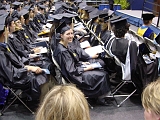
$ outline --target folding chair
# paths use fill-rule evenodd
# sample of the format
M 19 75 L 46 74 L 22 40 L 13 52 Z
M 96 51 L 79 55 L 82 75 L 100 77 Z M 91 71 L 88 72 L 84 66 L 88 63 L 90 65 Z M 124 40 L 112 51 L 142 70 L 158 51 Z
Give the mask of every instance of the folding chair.
M 51 49 L 51 54 L 53 63 L 54 63 L 61 74 L 62 79 L 61 79 L 60 83 L 62 84 L 73 83 L 65 76 L 63 76 L 62 72 L 60 67 L 56 61 L 53 56 L 53 51 Z M 93 105 L 92 107 L 88 102 L 89 107 L 92 109 L 93 109 Z M 86 99 L 88 98 L 87 96 Z
M 117 106 L 118 107 L 119 107 L 128 99 L 134 94 L 137 90 L 135 83 L 131 80 L 131 77 L 130 64 L 126 64 L 130 62 L 129 60 L 128 62 L 126 57 L 126 59 L 127 63 L 126 61 L 125 65 L 114 55 L 112 54 L 110 50 L 109 49 L 110 56 L 111 56 L 115 59 L 115 63 L 122 68 L 122 79 L 120 83 L 112 90 L 112 95 L 110 96 L 106 96 L 109 97 L 113 97 L 115 99 Z M 115 94 L 126 84 L 131 84 L 136 88 L 129 94 Z M 118 105 L 117 99 L 116 101 L 115 97 L 125 97 Z M 129 46 L 128 48 L 128 53 L 129 51 Z M 127 56 L 128 57 L 131 57 L 129 56 L 131 55 Z
M 18 99 L 33 115 L 34 113 L 24 102 L 21 98 L 21 97 L 24 92 L 22 89 L 15 89 L 10 87 L 6 85 L 3 86 L 11 91 L 10 92 L 14 95 L 14 96 L 12 101 L 8 104 L 8 99 L 9 99 L 8 97 L 4 106 L 0 112 L 0 116 L 2 116 L 7 109 Z

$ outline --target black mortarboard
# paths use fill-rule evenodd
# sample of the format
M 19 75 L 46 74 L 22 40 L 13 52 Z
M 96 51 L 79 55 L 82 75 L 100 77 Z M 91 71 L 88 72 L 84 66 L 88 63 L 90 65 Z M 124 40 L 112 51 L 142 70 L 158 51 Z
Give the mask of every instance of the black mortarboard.
M 4 15 L 0 16 L 0 31 L 4 30 L 6 23 L 6 17 L 7 17 L 9 13 L 5 13 Z
M 91 12 L 89 14 L 89 18 L 91 19 L 95 18 L 99 16 L 98 11 L 100 11 L 96 8 Z
M 55 15 L 50 15 L 50 18 L 53 18 L 55 20 L 59 20 L 59 22 L 61 18 L 62 20 L 63 14 L 57 14 Z
M 87 6 L 86 2 L 81 2 L 83 3 L 80 3 L 78 7 L 81 9 L 85 8 Z
M 104 21 L 105 22 L 107 22 L 110 16 L 107 16 L 103 17 Z
M 43 9 L 47 8 L 43 5 L 40 5 L 39 3 L 38 7 L 42 9 Z
M 59 1 L 61 2 L 56 2 L 55 5 L 55 10 L 59 9 L 62 5 L 63 2 Z
M 5 9 L 6 7 L 7 11 L 10 11 L 10 7 L 11 9 L 10 5 L 5 5 Z
M 19 17 L 22 16 L 26 15 L 29 11 L 25 9 L 21 10 L 19 13 L 18 11 L 18 15 Z
M 87 6 L 81 9 L 83 9 L 84 10 L 88 12 L 88 13 L 93 12 L 91 11 L 95 8 L 91 6 Z
M 67 25 L 66 24 L 64 21 L 63 23 L 59 25 L 56 29 L 56 33 L 58 33 L 62 34 L 66 31 L 70 29 L 72 29 Z
M 75 0 L 75 3 L 81 3 L 83 1 L 81 0 Z
M 64 8 L 65 13 L 67 13 L 74 14 L 78 16 L 79 15 L 75 12 L 65 9 Z
M 7 13 L 7 11 L 5 10 L 0 10 L 0 16 L 1 16 Z
M 1 5 L 0 8 L 0 10 L 6 10 L 6 7 L 3 5 Z
M 109 19 L 111 21 L 113 21 L 121 18 L 123 15 L 117 15 L 119 16 L 114 16 Z
M 64 9 L 71 10 L 72 11 L 74 9 L 65 3 L 62 3 L 63 10 Z
M 103 17 L 108 16 L 108 10 L 107 9 L 105 10 L 101 10 L 99 16 L 101 18 L 105 18 Z
M 143 21 L 144 20 L 151 20 L 156 16 L 154 14 L 150 13 L 144 13 L 146 14 L 142 14 Z
M 12 3 L 12 5 L 17 6 L 22 5 L 22 2 L 20 2 L 16 1 Z
M 126 26 L 127 22 L 127 18 L 126 17 L 124 18 L 119 19 L 112 21 L 111 20 L 111 24 L 115 26 L 116 29 L 118 29 L 122 27 Z
M 15 22 L 16 21 L 18 20 L 18 12 L 17 11 L 13 11 L 12 15 L 11 16 Z
M 23 9 L 29 10 L 31 7 L 31 5 L 26 5 Z
M 63 19 L 62 17 L 61 22 L 65 22 L 67 24 L 71 24 L 72 22 L 72 18 L 78 15 L 74 14 L 66 13 L 63 13 Z

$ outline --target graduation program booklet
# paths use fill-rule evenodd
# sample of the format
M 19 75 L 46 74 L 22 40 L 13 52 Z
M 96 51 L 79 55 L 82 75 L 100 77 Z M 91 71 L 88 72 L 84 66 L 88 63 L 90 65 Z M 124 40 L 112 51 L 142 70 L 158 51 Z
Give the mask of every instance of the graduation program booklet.
M 36 41 L 49 41 L 49 37 L 45 37 L 43 38 L 37 38 Z
M 97 53 L 101 53 L 105 51 L 103 50 L 101 45 L 97 45 L 99 46 L 96 46 L 85 49 L 85 52 L 90 56 L 96 55 Z
M 91 67 L 95 69 L 96 68 L 101 68 L 102 67 L 99 62 L 95 62 L 97 63 L 85 64 L 84 64 L 80 67 L 87 68 L 89 66 L 93 66 Z
M 90 47 L 90 43 L 87 41 L 82 42 L 80 44 L 81 48 L 85 48 Z

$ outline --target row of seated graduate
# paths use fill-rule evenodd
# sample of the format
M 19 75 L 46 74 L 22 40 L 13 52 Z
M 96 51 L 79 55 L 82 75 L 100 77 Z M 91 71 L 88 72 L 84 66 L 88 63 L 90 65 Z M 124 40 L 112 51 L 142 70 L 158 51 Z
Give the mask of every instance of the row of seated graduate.
M 41 93 L 40 86 L 44 84 L 48 81 L 46 74 L 48 74 L 47 70 L 49 70 L 51 75 L 55 76 L 54 66 L 51 57 L 52 55 L 61 68 L 62 74 L 78 87 L 87 96 L 93 98 L 102 98 L 110 92 L 110 83 L 109 74 L 117 72 L 118 73 L 122 73 L 122 78 L 127 80 L 132 79 L 135 83 L 140 93 L 146 85 L 157 78 L 158 74 L 158 63 L 157 58 L 151 59 L 150 52 L 144 43 L 140 44 L 136 43 L 132 34 L 128 35 L 129 25 L 127 22 L 127 18 L 122 18 L 122 16 L 115 16 L 113 11 L 107 10 L 99 10 L 91 6 L 87 6 L 85 2 L 77 1 L 71 1 L 67 3 L 62 2 L 40 1 L 31 1 L 21 8 L 23 3 L 15 1 L 12 5 L 15 10 L 9 9 L 2 10 L 0 15 L 1 27 L 0 34 L 1 38 L 0 51 L 1 58 L 0 62 L 1 78 L 0 80 L 3 84 L 26 89 L 30 88 L 28 92 L 32 99 L 38 99 Z M 43 42 L 39 46 L 47 47 L 48 51 L 53 50 L 53 55 L 50 51 L 44 54 L 40 54 L 42 47 L 37 47 L 37 38 L 46 34 L 48 29 L 50 30 L 50 36 L 47 45 Z M 99 45 L 104 42 L 104 46 L 96 47 L 97 51 L 92 51 L 87 53 L 87 49 L 92 48 L 95 46 Z M 101 53 L 97 50 L 103 47 L 106 51 Z M 119 58 L 119 62 L 118 66 L 115 62 L 115 58 Z M 53 26 L 46 28 L 48 22 Z M 81 45 L 85 42 L 85 46 Z M 5 5 L 0 7 L 5 8 Z

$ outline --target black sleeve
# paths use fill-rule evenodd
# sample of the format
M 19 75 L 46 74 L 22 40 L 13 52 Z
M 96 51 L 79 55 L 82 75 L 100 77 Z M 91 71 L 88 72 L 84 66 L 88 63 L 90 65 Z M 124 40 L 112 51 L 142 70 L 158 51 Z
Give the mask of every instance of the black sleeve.
M 69 76 L 75 75 L 79 75 L 85 70 L 79 66 L 77 66 L 72 57 L 68 51 L 63 51 L 62 53 L 58 55 L 59 61 L 58 60 L 60 67 L 63 69 L 61 70 L 66 70 Z

